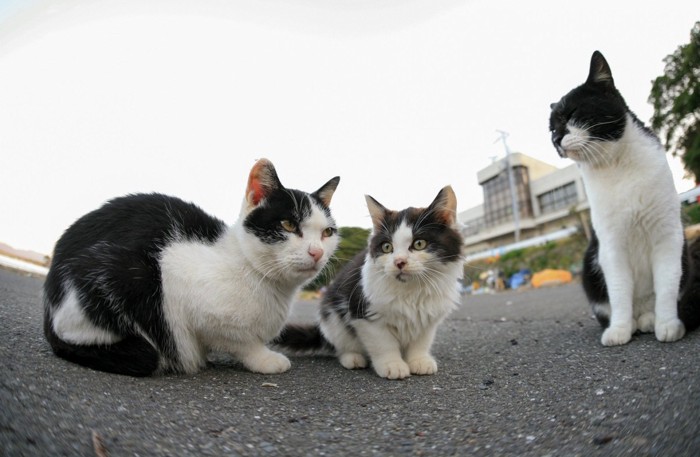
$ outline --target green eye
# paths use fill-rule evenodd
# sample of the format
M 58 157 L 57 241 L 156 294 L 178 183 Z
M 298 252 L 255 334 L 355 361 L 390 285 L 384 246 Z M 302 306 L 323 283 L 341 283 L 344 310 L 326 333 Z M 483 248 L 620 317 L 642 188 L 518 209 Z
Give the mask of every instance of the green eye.
M 332 236 L 336 231 L 336 229 L 332 227 L 327 227 L 322 233 L 322 237 L 325 238 Z
M 292 233 L 296 232 L 297 228 L 297 227 L 294 223 L 287 220 L 283 220 L 279 222 L 281 226 L 285 231 Z
M 413 241 L 413 249 L 418 251 L 423 250 L 427 247 L 427 241 L 420 239 Z
M 393 252 L 393 246 L 391 243 L 387 242 L 386 242 L 381 245 L 382 252 L 386 253 L 390 253 Z

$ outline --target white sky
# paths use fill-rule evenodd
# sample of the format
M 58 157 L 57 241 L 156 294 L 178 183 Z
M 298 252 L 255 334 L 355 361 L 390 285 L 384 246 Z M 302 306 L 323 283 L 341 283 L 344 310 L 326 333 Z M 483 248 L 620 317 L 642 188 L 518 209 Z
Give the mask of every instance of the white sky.
M 647 101 L 651 80 L 663 73 L 663 58 L 689 39 L 690 28 L 700 17 L 698 0 L 661 2 L 594 0 L 579 1 L 419 0 L 1 0 L 0 5 L 0 240 L 16 247 L 50 253 L 57 238 L 74 220 L 111 198 L 126 193 L 155 191 L 180 196 L 232 224 L 236 220 L 250 167 L 257 157 L 270 158 L 284 185 L 312 192 L 336 174 L 342 178 L 331 206 L 339 226 L 371 226 L 363 196 L 366 192 L 390 208 L 428 205 L 443 185 L 454 186 L 460 211 L 483 202 L 475 172 L 503 153 L 495 129 L 508 130 L 510 148 L 563 168 L 571 162 L 559 158 L 550 143 L 548 129 L 549 104 L 586 79 L 591 51 L 601 49 L 609 62 L 617 85 L 633 111 L 646 122 L 653 112 Z M 679 191 L 690 188 L 677 161 L 673 165 Z

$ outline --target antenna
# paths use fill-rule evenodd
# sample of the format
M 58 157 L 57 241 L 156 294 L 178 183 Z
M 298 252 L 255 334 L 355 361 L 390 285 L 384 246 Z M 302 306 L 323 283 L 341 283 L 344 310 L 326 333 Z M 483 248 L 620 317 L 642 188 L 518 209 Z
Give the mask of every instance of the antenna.
M 500 135 L 494 142 L 502 141 L 506 152 L 505 161 L 511 199 L 514 227 L 514 240 L 516 243 L 520 241 L 520 223 L 519 204 L 517 200 L 513 174 L 510 159 L 510 148 L 509 148 L 506 140 L 509 135 L 508 132 L 501 130 L 495 130 Z

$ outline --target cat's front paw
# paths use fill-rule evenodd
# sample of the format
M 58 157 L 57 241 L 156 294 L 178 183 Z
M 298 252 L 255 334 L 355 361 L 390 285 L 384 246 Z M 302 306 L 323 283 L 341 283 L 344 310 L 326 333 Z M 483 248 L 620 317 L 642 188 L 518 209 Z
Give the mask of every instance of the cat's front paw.
M 244 361 L 245 365 L 250 371 L 265 374 L 276 374 L 284 372 L 291 368 L 291 363 L 287 357 L 282 354 L 272 351 L 267 351 L 267 352 L 254 358 L 250 358 Z
M 613 327 L 611 326 L 604 331 L 601 339 L 601 343 L 605 346 L 609 346 L 622 345 L 627 343 L 630 341 L 632 334 L 632 330 L 631 326 L 617 326 Z
M 399 359 L 381 363 L 373 364 L 376 373 L 381 377 L 389 379 L 403 379 L 410 376 L 410 368 L 404 361 Z
M 434 358 L 428 355 L 426 355 L 409 361 L 408 364 L 411 374 L 422 375 L 431 375 L 437 373 L 437 364 Z
M 681 339 L 685 333 L 685 326 L 679 319 L 675 318 L 665 322 L 657 323 L 655 327 L 655 334 L 658 341 L 665 342 L 672 342 Z
M 339 360 L 342 366 L 348 369 L 357 369 L 366 368 L 367 364 L 367 360 L 362 354 L 353 352 L 347 352 L 349 353 L 344 353 L 339 356 Z

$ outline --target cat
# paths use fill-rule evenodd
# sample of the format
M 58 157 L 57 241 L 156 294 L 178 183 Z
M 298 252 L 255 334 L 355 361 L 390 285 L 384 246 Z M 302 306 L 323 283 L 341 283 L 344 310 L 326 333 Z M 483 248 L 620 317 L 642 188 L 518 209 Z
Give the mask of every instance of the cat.
M 573 159 L 578 164 L 589 199 L 593 233 L 584 257 L 582 277 L 583 287 L 597 319 L 604 328 L 601 341 L 606 347 L 628 343 L 635 331 L 654 332 L 657 339 L 664 342 L 676 341 L 700 324 L 700 279 L 694 266 L 700 256 L 695 244 L 689 253 L 684 237 L 680 214 L 680 203 L 662 145 L 658 137 L 631 112 L 615 85 L 609 65 L 601 53 L 597 51 L 592 55 L 588 79 L 551 106 L 550 129 L 552 142 L 561 157 Z
M 311 194 L 282 186 L 272 162 L 260 158 L 251 169 L 238 221 L 229 227 L 193 204 L 162 194 L 136 194 L 114 199 L 75 222 L 58 240 L 44 287 L 45 334 L 55 354 L 70 361 L 101 371 L 134 376 L 148 376 L 167 372 L 194 373 L 205 367 L 208 351 L 226 351 L 251 371 L 261 373 L 282 373 L 291 367 L 289 359 L 265 346 L 282 330 L 292 300 L 301 285 L 311 280 L 322 270 L 338 245 L 337 227 L 328 206 L 341 178 L 335 177 Z
M 443 188 L 427 208 L 408 208 L 401 211 L 388 210 L 373 198 L 365 196 L 373 226 L 368 242 L 368 247 L 354 257 L 336 276 L 321 301 L 320 323 L 314 326 L 288 325 L 273 343 L 296 352 L 329 350 L 337 356 L 342 366 L 348 369 L 365 368 L 369 358 L 376 373 L 381 377 L 391 379 L 404 379 L 412 374 L 429 375 L 437 372 L 437 364 L 430 351 L 439 324 L 459 304 L 460 296 L 457 280 L 463 277 L 462 235 L 456 217 L 456 197 L 451 186 Z

